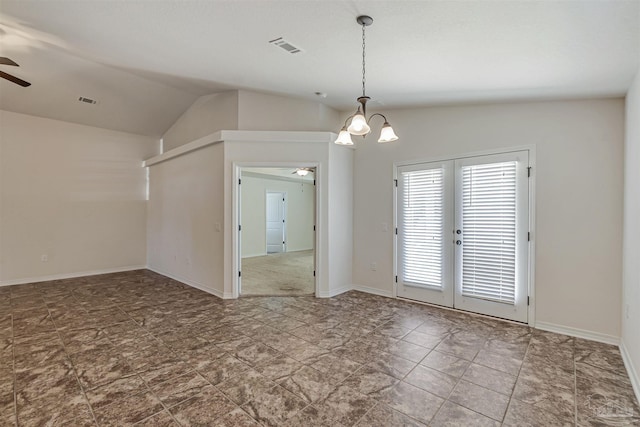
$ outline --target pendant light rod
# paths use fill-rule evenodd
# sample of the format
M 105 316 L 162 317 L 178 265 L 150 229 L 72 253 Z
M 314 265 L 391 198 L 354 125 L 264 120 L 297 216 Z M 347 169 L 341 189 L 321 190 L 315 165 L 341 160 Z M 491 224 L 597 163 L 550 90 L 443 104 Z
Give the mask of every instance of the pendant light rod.
M 357 98 L 357 102 L 360 104 L 356 112 L 345 120 L 345 124 L 340 131 L 335 143 L 342 145 L 354 145 L 350 135 L 365 137 L 371 130 L 369 124 L 370 120 L 375 116 L 381 116 L 384 120 L 384 122 L 378 142 L 382 143 L 394 141 L 398 139 L 392 128 L 383 114 L 375 113 L 366 119 L 366 105 L 370 98 L 366 94 L 366 27 L 372 25 L 374 19 L 367 15 L 361 15 L 356 18 L 356 22 L 362 27 L 362 96 Z M 346 125 L 350 122 L 349 126 Z
M 362 105 L 362 112 L 366 117 L 366 104 L 370 97 L 366 96 L 366 27 L 372 25 L 373 21 L 373 18 L 367 15 L 361 15 L 356 18 L 356 22 L 361 25 L 362 29 L 362 96 L 356 100 Z

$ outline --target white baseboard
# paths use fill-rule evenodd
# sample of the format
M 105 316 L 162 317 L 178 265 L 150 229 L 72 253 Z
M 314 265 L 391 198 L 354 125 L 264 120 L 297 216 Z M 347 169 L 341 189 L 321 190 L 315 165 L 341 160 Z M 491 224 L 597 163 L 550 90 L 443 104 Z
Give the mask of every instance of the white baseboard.
M 183 278 L 179 276 L 170 274 L 162 271 L 158 269 L 147 267 L 147 269 L 180 282 L 197 289 L 215 296 L 221 299 L 225 299 L 225 295 L 223 295 L 223 292 L 208 287 L 203 284 L 199 283 L 195 281 Z
M 620 338 L 616 336 L 590 331 L 546 322 L 536 321 L 535 328 L 542 330 L 590 340 L 607 344 L 618 345 L 620 344 Z
M 328 298 L 336 296 L 349 291 L 353 288 L 349 285 L 336 289 L 333 289 L 329 291 L 321 291 L 318 293 L 318 297 L 323 298 Z
M 640 376 L 634 365 L 632 360 L 625 345 L 623 340 L 621 340 L 620 345 L 620 351 L 629 377 L 637 400 L 640 402 Z
M 376 295 L 391 298 L 393 298 L 393 292 L 370 287 L 361 285 L 355 285 L 355 284 L 351 286 L 353 290 L 360 291 L 362 292 Z
M 47 276 L 43 276 L 10 280 L 4 281 L 0 281 L 0 286 L 8 286 L 33 283 L 44 282 L 48 281 L 69 279 L 87 276 L 91 276 L 105 274 L 123 272 L 144 269 L 148 268 L 144 265 L 136 265 L 134 266 L 130 266 L 120 267 L 98 270 L 87 271 L 81 272 L 60 274 Z

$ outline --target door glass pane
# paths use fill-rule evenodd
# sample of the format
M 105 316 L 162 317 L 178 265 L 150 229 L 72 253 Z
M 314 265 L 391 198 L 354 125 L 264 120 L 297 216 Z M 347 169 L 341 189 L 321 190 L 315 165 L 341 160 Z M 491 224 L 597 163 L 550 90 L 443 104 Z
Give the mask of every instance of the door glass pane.
M 516 161 L 498 163 L 462 166 L 462 295 L 511 304 L 515 304 L 516 274 Z
M 402 226 L 401 254 L 403 262 L 401 266 L 403 283 L 424 286 L 441 288 L 443 284 L 443 239 L 444 203 L 444 168 L 401 172 L 402 194 Z

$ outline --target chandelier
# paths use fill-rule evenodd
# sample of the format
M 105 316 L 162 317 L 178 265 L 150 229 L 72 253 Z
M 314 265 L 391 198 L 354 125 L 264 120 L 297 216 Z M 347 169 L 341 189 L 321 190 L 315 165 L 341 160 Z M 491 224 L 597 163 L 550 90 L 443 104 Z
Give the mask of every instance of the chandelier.
M 365 77 L 366 65 L 365 46 L 366 48 L 365 37 L 365 29 L 373 23 L 373 19 L 369 16 L 363 15 L 356 18 L 357 23 L 362 26 L 362 96 L 357 98 L 357 102 L 360 103 L 356 112 L 347 118 L 335 142 L 336 144 L 345 145 L 354 145 L 350 135 L 363 136 L 368 134 L 371 130 L 369 123 L 373 117 L 380 116 L 384 121 L 378 141 L 380 143 L 390 142 L 399 139 L 383 114 L 377 113 L 372 114 L 367 120 L 366 115 L 366 103 L 371 99 L 366 94 L 365 85 L 366 81 Z

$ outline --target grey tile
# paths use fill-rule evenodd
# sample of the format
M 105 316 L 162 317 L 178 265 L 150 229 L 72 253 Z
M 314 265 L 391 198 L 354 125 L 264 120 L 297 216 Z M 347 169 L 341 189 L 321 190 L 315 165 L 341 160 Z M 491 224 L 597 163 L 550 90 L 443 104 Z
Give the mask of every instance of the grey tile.
M 509 402 L 509 397 L 471 383 L 461 380 L 455 388 L 449 398 L 450 401 L 498 421 L 502 421 Z
M 227 355 L 213 360 L 205 364 L 198 369 L 198 372 L 203 375 L 206 379 L 214 385 L 216 385 L 223 381 L 249 369 L 249 367 L 237 359 Z
M 436 347 L 442 340 L 442 338 L 437 336 L 432 335 L 416 331 L 412 331 L 402 338 L 402 340 L 431 349 Z
M 296 415 L 300 411 L 308 405 L 305 401 L 279 386 L 275 386 L 273 389 L 266 393 L 260 395 L 248 403 L 242 406 L 242 409 L 248 413 L 252 418 L 256 419 L 259 423 L 270 426 L 274 426 L 285 423 L 289 419 Z
M 240 408 L 233 409 L 234 410 L 215 420 L 209 424 L 213 427 L 258 427 L 261 425 L 252 418 L 244 411 Z
M 392 409 L 384 404 L 379 403 L 366 414 L 356 425 L 358 427 L 377 427 L 381 426 L 390 427 L 422 427 L 426 425 L 419 422 L 399 412 Z
M 301 363 L 285 355 L 280 355 L 275 358 L 268 360 L 257 365 L 255 369 L 269 379 L 278 383 L 282 382 L 292 374 L 303 366 Z
M 224 416 L 236 408 L 234 404 L 219 391 L 210 386 L 203 388 L 201 393 L 191 398 L 176 405 L 169 409 L 174 418 L 183 426 L 201 426 L 210 424 L 211 422 Z
M 85 391 L 87 398 L 94 409 L 102 408 L 111 404 L 130 395 L 139 394 L 148 390 L 146 384 L 136 375 L 132 375 L 127 377 L 119 378 L 111 382 L 90 390 Z
M 381 401 L 393 409 L 400 412 L 425 424 L 428 424 L 444 401 L 444 399 L 404 382 L 401 382 L 385 394 Z
M 193 371 L 184 375 L 173 378 L 165 382 L 160 383 L 152 387 L 153 392 L 162 402 L 167 408 L 171 407 L 201 393 L 205 387 L 210 385 L 201 375 Z
M 376 400 L 361 393 L 357 390 L 347 385 L 340 385 L 335 389 L 324 399 L 315 405 L 321 409 L 326 410 L 330 415 L 330 417 L 345 425 L 353 425 L 362 417 L 376 404 Z
M 502 423 L 449 401 L 447 401 L 442 406 L 430 424 L 431 427 L 458 427 L 462 426 L 469 427 L 499 427 Z
M 416 366 L 416 362 L 413 362 L 401 357 L 387 353 L 381 352 L 372 358 L 367 365 L 369 367 L 392 376 L 399 379 L 403 378 Z
M 420 363 L 420 364 L 431 368 L 455 377 L 461 377 L 469 366 L 471 362 L 459 358 L 452 355 L 435 351 L 431 351 Z
M 503 372 L 480 365 L 472 363 L 466 371 L 462 378 L 462 379 L 500 393 L 510 396 L 512 393 L 517 377 Z
M 627 409 L 633 423 L 640 412 L 622 360 L 616 347 L 453 311 L 355 292 L 325 299 L 310 297 L 261 297 L 224 301 L 148 270 L 128 272 L 0 288 L 0 423 L 15 424 L 17 412 L 19 425 L 95 425 L 89 402 L 103 425 L 184 425 L 233 426 L 279 425 L 294 426 L 496 425 L 504 418 L 504 426 L 527 426 L 600 425 L 611 424 L 611 408 L 616 408 L 617 422 Z M 14 408 L 14 373 L 17 404 Z
M 574 417 L 561 417 L 542 408 L 524 403 L 512 398 L 504 419 L 503 426 L 508 427 L 535 427 L 548 426 L 569 427 L 574 425 Z
M 378 398 L 382 397 L 388 390 L 398 383 L 398 379 L 372 368 L 365 367 L 357 371 L 346 379 L 342 384 L 350 387 L 369 397 Z
M 522 365 L 522 359 L 515 356 L 491 352 L 485 349 L 481 349 L 472 362 L 512 375 L 517 376 Z
M 415 386 L 441 397 L 446 400 L 458 381 L 458 379 L 442 372 L 421 365 L 419 365 L 405 377 L 404 381 Z
M 94 410 L 95 415 L 98 422 L 101 426 L 116 426 L 134 424 L 147 418 L 163 410 L 163 408 L 159 400 L 151 392 L 146 392 L 136 395 L 134 394 L 127 396 L 114 402 L 109 405 Z
M 311 403 L 325 398 L 335 387 L 322 373 L 308 366 L 303 366 L 295 371 L 280 383 L 284 388 L 305 400 L 306 402 Z
M 319 408 L 313 405 L 309 405 L 294 416 L 286 421 L 282 426 L 289 427 L 297 427 L 301 426 L 310 427 L 346 427 L 346 425 L 333 418 L 334 414 L 329 408 Z
M 413 362 L 419 362 L 428 354 L 430 350 L 424 347 L 404 341 L 399 341 L 391 346 L 386 350 L 390 353 L 400 357 L 404 358 Z
M 217 385 L 217 388 L 221 391 L 231 400 L 239 406 L 252 400 L 261 394 L 269 392 L 273 388 L 275 384 L 264 376 L 252 369 L 250 369 L 239 374 Z

